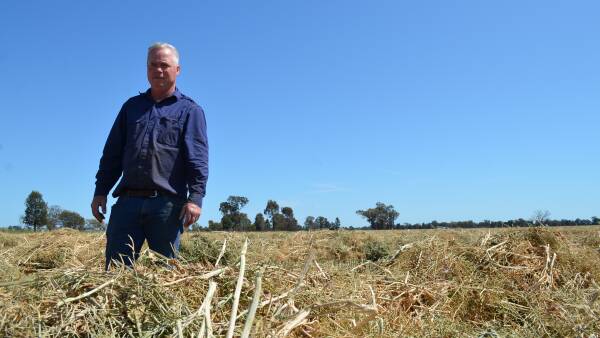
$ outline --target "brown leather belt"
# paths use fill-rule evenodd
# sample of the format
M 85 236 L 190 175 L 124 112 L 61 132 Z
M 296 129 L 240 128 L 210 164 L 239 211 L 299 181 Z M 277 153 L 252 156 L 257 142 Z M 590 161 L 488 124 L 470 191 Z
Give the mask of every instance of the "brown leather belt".
M 133 197 L 146 197 L 150 198 L 159 196 L 160 194 L 161 193 L 157 190 L 148 190 L 130 189 L 126 189 L 128 190 L 124 190 L 122 195 L 124 196 Z

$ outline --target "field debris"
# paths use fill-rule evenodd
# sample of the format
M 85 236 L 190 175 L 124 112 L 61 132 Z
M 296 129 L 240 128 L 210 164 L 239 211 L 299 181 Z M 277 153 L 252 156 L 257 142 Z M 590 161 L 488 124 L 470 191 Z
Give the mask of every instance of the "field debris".
M 176 263 L 143 248 L 140 258 L 132 268 L 120 267 L 104 272 L 104 234 L 63 230 L 37 234 L 0 232 L 0 336 L 207 337 L 374 337 L 423 336 L 522 337 L 559 336 L 588 337 L 600 335 L 600 233 L 598 227 L 560 228 L 539 228 L 403 231 L 327 231 L 284 233 L 186 233 L 182 240 L 181 257 Z

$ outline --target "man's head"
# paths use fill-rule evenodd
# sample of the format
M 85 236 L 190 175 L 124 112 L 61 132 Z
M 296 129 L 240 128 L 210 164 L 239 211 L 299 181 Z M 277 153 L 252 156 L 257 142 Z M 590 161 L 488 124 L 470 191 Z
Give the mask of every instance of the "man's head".
M 175 47 L 166 43 L 154 43 L 148 48 L 147 65 L 147 76 L 152 89 L 160 91 L 167 91 L 175 88 L 176 78 L 180 74 L 179 58 L 179 54 Z

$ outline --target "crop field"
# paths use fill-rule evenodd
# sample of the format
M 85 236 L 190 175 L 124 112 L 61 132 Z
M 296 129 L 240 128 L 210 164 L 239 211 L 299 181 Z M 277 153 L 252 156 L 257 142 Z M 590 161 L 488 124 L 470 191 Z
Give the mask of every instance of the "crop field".
M 600 226 L 587 227 L 448 230 L 280 232 L 258 233 L 190 232 L 183 236 L 180 260 L 170 262 L 144 248 L 134 268 L 120 267 L 104 273 L 104 234 L 63 230 L 41 233 L 0 233 L 0 336 L 15 337 L 54 336 L 147 337 L 166 336 L 177 337 L 475 337 L 599 337 L 600 328 Z

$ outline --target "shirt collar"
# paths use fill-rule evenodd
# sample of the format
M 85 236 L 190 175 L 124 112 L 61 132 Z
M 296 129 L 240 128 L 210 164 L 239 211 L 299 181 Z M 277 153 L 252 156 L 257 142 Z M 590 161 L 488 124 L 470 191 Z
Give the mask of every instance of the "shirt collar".
M 175 96 L 176 100 L 180 100 L 182 98 L 182 94 L 176 86 L 174 93 L 169 97 L 163 100 L 163 101 L 168 99 Z M 143 94 L 147 95 L 145 96 L 152 101 L 154 101 L 151 94 L 151 90 L 150 88 Z

